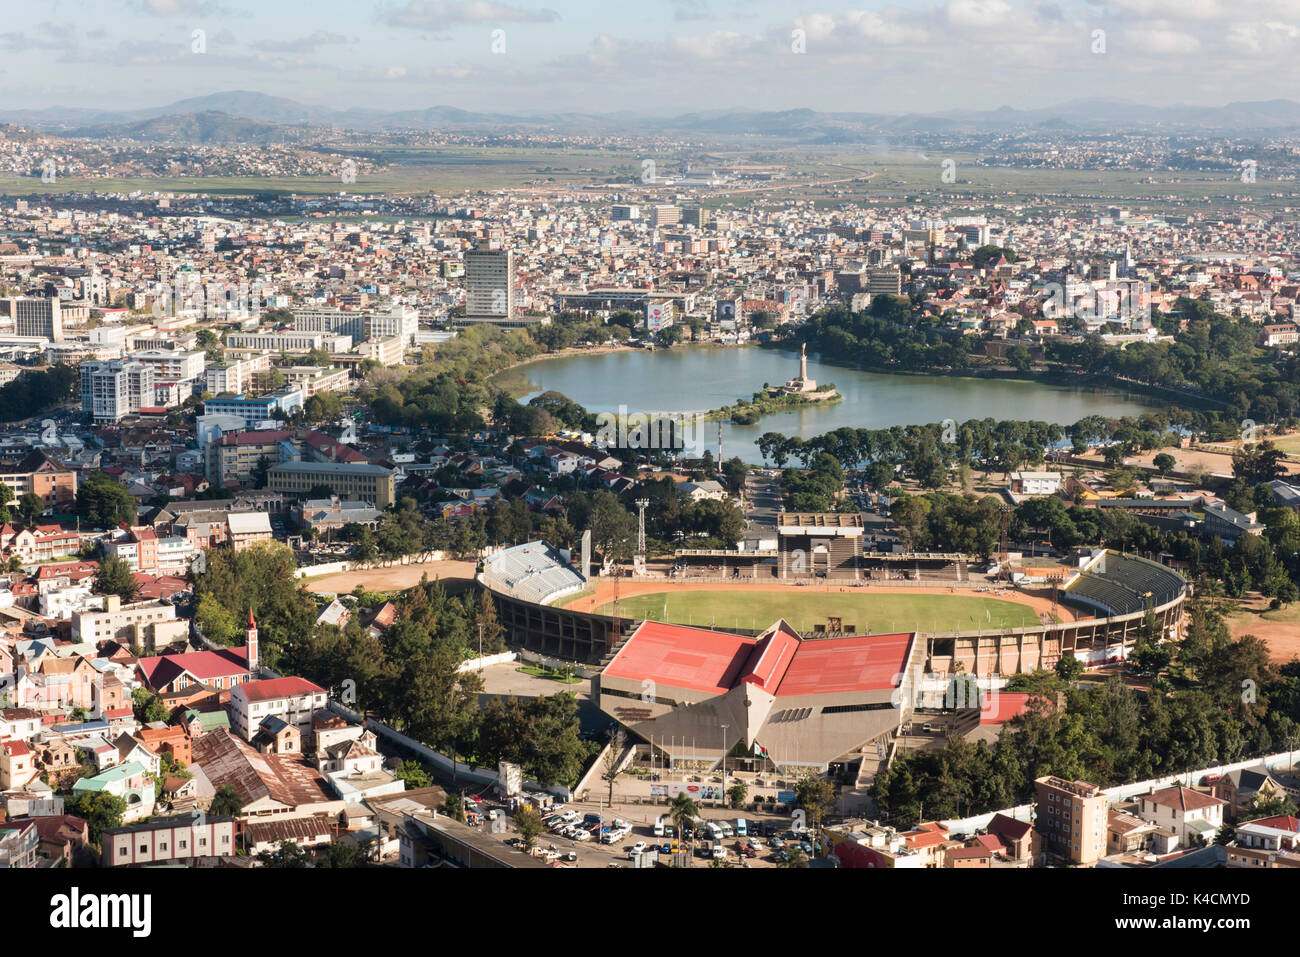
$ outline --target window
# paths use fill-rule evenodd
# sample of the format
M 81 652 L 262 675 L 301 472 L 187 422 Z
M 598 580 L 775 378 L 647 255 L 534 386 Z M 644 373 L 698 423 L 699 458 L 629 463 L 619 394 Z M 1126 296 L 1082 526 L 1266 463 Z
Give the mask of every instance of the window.
M 183 850 L 187 848 L 187 841 L 183 839 L 178 842 L 178 847 Z
M 119 848 L 119 857 L 126 857 L 128 853 L 128 849 L 125 845 Z

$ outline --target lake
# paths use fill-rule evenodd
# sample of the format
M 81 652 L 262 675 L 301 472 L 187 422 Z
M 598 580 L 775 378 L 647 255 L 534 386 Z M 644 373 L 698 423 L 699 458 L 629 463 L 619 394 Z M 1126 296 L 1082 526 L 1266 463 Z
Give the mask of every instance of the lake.
M 1039 420 L 1068 425 L 1090 414 L 1114 417 L 1137 414 L 1169 405 L 1165 401 L 1122 389 L 1045 384 L 1040 382 L 962 377 L 899 375 L 864 371 L 828 364 L 810 353 L 807 372 L 821 387 L 832 382 L 844 398 L 839 404 L 807 407 L 764 417 L 755 426 L 722 425 L 723 457 L 737 456 L 755 465 L 762 462 L 754 441 L 768 431 L 807 438 L 846 426 L 875 429 L 901 425 L 988 418 Z M 533 387 L 520 401 L 552 389 L 564 394 L 592 412 L 665 412 L 707 411 L 749 397 L 765 384 L 778 385 L 798 375 L 798 352 L 755 347 L 680 346 L 672 349 L 635 350 L 533 361 L 516 369 Z M 706 423 L 708 447 L 717 453 L 717 423 Z

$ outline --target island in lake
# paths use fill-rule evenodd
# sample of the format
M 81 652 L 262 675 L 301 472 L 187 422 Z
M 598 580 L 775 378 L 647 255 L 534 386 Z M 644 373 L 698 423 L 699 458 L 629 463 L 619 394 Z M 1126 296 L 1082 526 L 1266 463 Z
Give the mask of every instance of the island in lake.
M 713 410 L 706 414 L 708 419 L 728 419 L 736 425 L 752 425 L 759 421 L 763 415 L 787 411 L 803 405 L 839 402 L 842 398 L 832 383 L 819 390 L 817 382 L 807 375 L 806 343 L 801 348 L 798 375 L 779 386 L 766 386 L 749 400 L 738 400 L 735 405 Z

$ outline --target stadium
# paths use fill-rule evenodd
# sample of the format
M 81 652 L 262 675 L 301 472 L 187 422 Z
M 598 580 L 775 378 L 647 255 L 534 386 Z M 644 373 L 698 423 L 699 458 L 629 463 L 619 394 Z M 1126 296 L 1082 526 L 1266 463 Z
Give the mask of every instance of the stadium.
M 1094 667 L 1123 660 L 1152 620 L 1159 637 L 1180 638 L 1189 586 L 1180 574 L 1156 562 L 1111 550 L 1097 550 L 1081 558 L 1072 573 L 1022 588 L 970 582 L 961 560 L 932 561 L 923 575 L 918 561 L 908 574 L 864 581 L 862 565 L 832 556 L 847 574 L 792 582 L 770 574 L 675 577 L 670 574 L 585 579 L 559 550 L 541 541 L 502 550 L 485 560 L 477 580 L 492 593 L 510 644 L 594 667 L 593 695 L 602 710 L 676 764 L 716 764 L 726 746 L 717 730 L 724 724 L 757 753 L 782 756 L 781 763 L 825 767 L 886 742 L 910 716 L 911 702 L 898 692 L 905 676 L 946 680 L 957 673 L 997 682 L 1012 675 L 1053 666 L 1067 655 Z

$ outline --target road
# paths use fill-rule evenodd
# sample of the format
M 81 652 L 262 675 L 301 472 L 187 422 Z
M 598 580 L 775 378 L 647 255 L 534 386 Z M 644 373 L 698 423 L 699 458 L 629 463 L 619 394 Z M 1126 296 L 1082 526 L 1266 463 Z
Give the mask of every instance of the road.
M 779 477 L 760 474 L 752 471 L 746 475 L 745 491 L 746 509 L 746 523 L 744 538 L 746 542 L 762 539 L 772 539 L 776 537 L 776 527 L 777 515 L 782 505 Z

